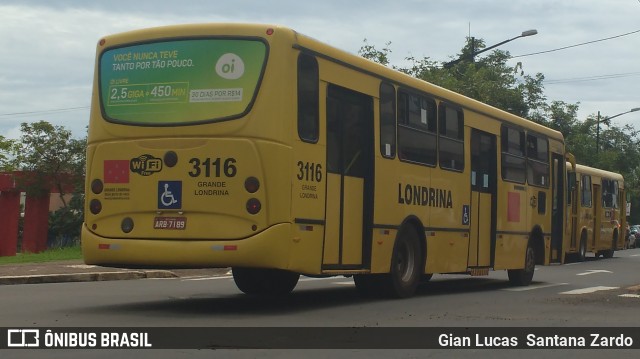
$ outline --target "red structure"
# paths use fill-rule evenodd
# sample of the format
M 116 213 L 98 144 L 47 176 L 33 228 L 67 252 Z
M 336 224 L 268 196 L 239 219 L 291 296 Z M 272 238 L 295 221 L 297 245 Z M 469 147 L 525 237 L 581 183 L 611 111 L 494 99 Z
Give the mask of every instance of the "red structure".
M 20 199 L 21 191 L 18 187 L 18 181 L 29 182 L 29 178 L 34 178 L 34 174 L 29 172 L 15 171 L 7 173 L 0 173 L 0 256 L 15 256 L 17 252 L 18 232 L 18 224 L 20 216 Z M 22 247 L 22 252 L 36 253 L 47 249 L 47 242 L 49 211 L 50 194 L 59 192 L 48 183 L 48 188 L 42 188 L 39 196 L 35 197 L 27 195 L 25 203 L 25 208 Z

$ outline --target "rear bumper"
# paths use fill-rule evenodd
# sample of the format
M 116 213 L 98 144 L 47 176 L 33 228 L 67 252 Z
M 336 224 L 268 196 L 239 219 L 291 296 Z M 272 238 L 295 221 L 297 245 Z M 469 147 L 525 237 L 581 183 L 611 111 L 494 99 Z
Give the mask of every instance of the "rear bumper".
M 289 269 L 290 258 L 293 244 L 292 235 L 292 225 L 288 223 L 280 223 L 272 226 L 263 231 L 245 239 L 237 240 L 214 240 L 142 239 L 117 239 L 100 237 L 93 233 L 84 224 L 82 230 L 82 250 L 85 263 L 95 265 L 121 267 L 171 267 L 176 268 L 227 267 L 238 266 Z

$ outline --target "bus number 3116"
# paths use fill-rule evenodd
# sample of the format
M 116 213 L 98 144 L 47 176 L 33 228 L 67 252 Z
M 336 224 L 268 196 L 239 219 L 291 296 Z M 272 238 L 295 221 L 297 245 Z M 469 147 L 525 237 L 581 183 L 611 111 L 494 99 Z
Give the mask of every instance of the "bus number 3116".
M 233 177 L 237 174 L 236 159 L 234 158 L 228 158 L 224 159 L 218 158 L 213 159 L 207 158 L 203 160 L 196 158 L 191 158 L 189 162 L 192 166 L 192 170 L 188 173 L 192 177 L 200 177 L 204 171 L 204 177 L 211 177 L 212 173 L 216 177 L 221 177 L 222 174 L 227 177 Z
M 298 172 L 297 176 L 298 180 L 321 182 L 322 180 L 322 168 L 321 164 L 317 164 L 313 163 L 298 161 L 297 164 L 298 168 Z

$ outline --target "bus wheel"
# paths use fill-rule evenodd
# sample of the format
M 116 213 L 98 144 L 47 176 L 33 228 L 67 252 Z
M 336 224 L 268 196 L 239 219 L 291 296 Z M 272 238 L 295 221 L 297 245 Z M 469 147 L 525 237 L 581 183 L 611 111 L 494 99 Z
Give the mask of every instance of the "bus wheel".
M 232 270 L 234 280 L 237 287 L 243 292 L 250 295 L 285 295 L 290 293 L 296 286 L 299 278 L 299 274 L 287 271 L 275 269 L 245 268 L 239 267 L 233 267 Z
M 585 261 L 586 257 L 586 237 L 584 233 L 583 234 L 581 237 L 578 254 L 578 261 L 581 262 Z
M 413 295 L 421 279 L 422 265 L 422 258 L 418 234 L 413 228 L 406 227 L 399 232 L 395 243 L 391 260 L 391 264 L 390 273 L 383 277 L 383 290 L 386 295 L 396 298 L 405 298 Z
M 508 277 L 511 284 L 515 286 L 526 286 L 530 284 L 534 274 L 536 261 L 535 251 L 531 243 L 529 243 L 526 250 L 524 268 L 520 269 L 508 270 Z

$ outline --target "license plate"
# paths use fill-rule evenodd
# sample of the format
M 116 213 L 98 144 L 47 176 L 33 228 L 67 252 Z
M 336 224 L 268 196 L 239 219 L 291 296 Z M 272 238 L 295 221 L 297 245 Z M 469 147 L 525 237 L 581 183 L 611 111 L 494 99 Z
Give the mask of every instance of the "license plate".
M 154 229 L 178 230 L 186 230 L 186 217 L 154 217 Z

